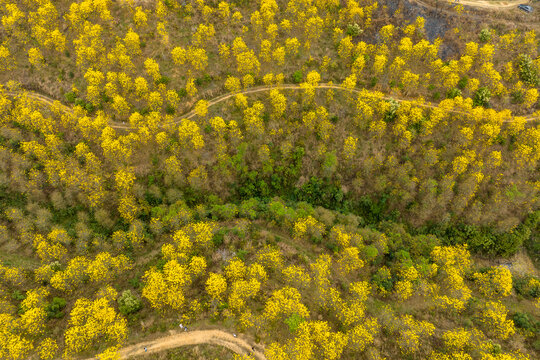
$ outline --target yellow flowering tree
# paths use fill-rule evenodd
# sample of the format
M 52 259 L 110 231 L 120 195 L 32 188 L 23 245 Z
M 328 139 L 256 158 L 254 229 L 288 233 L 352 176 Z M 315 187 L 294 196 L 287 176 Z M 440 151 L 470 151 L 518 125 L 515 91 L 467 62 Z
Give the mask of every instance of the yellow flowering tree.
M 125 340 L 127 336 L 127 321 L 119 315 L 116 312 L 109 302 L 112 301 L 104 296 L 93 301 L 85 298 L 81 298 L 77 300 L 70 314 L 70 318 L 68 323 L 68 327 L 65 333 L 65 346 L 64 355 L 68 357 L 88 349 L 96 341 L 108 343 L 115 345 L 121 345 Z
M 508 269 L 501 266 L 492 267 L 483 272 L 478 272 L 473 274 L 473 278 L 478 289 L 484 296 L 492 298 L 501 297 L 505 297 L 509 295 L 512 289 L 512 275 Z

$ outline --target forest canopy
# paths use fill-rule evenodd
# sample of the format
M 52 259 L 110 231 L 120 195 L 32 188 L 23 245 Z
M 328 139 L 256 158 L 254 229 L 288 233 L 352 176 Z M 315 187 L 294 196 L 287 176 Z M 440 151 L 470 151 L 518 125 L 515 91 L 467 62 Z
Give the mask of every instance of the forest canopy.
M 474 21 L 457 26 L 463 7 L 450 8 L 445 31 L 433 35 L 433 18 L 411 15 L 409 2 L 362 0 L 187 0 L 86 0 L 80 1 L 0 0 L 0 355 L 1 359 L 116 358 L 125 345 L 185 324 L 197 328 L 219 328 L 257 340 L 267 360 L 352 359 L 534 359 L 540 354 L 540 205 L 540 61 L 536 31 L 521 25 L 512 30 L 496 23 L 484 28 Z M 249 355 L 237 354 L 234 359 L 253 359 Z

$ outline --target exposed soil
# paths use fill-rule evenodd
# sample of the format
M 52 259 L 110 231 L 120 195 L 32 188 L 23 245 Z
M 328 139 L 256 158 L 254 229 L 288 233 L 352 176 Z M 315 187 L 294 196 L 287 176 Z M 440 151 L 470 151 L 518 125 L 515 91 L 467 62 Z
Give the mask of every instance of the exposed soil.
M 526 4 L 529 2 L 525 0 L 504 1 L 500 1 L 478 0 L 459 0 L 459 4 L 465 5 L 473 7 L 488 9 L 492 10 L 493 9 L 499 10 L 503 9 L 512 9 L 516 7 L 520 4 Z
M 264 349 L 258 345 L 254 345 L 246 339 L 231 334 L 220 330 L 195 330 L 197 331 L 178 332 L 172 335 L 163 337 L 150 341 L 145 341 L 120 349 L 119 352 L 120 358 L 127 358 L 142 355 L 156 353 L 170 349 L 185 346 L 201 344 L 211 344 L 225 347 L 238 354 L 244 355 L 249 354 L 258 360 L 266 360 L 263 351 Z M 96 360 L 96 358 L 85 359 L 88 360 Z

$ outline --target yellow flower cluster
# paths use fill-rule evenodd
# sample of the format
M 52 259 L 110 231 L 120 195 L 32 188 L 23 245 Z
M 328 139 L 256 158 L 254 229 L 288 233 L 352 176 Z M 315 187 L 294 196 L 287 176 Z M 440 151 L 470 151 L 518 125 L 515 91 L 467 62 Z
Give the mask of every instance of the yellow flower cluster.
M 81 298 L 76 301 L 73 309 L 70 314 L 69 326 L 65 333 L 65 356 L 70 357 L 75 354 L 88 349 L 96 340 L 110 342 L 116 345 L 121 345 L 125 340 L 127 336 L 127 321 L 116 313 L 114 309 L 110 304 L 109 299 L 102 297 L 92 301 L 85 298 Z
M 206 290 L 209 295 L 214 299 L 220 299 L 223 295 L 227 288 L 227 281 L 222 275 L 214 273 L 210 273 L 206 282 Z
M 163 272 L 157 270 L 153 268 L 146 272 L 144 276 L 145 284 L 141 295 L 150 302 L 152 307 L 159 309 L 163 309 L 167 306 L 177 310 L 183 307 L 185 303 L 185 297 L 184 293 L 185 287 L 191 283 L 191 279 L 186 266 L 180 264 L 175 260 L 170 260 L 164 265 Z
M 465 271 L 470 267 L 470 255 L 465 246 L 436 246 L 431 253 L 431 259 L 438 265 L 437 274 L 444 280 L 440 283 L 444 284 L 443 288 L 447 291 L 448 295 L 439 294 L 440 287 L 437 285 L 432 286 L 432 294 L 436 303 L 445 308 L 453 308 L 457 311 L 463 310 L 467 301 L 471 297 L 472 292 L 466 285 L 463 278 Z
M 43 263 L 48 263 L 55 260 L 61 260 L 67 254 L 67 250 L 62 244 L 55 242 L 50 242 L 45 240 L 42 236 L 38 234 L 35 237 L 34 241 L 36 252 L 40 258 Z
M 379 332 L 380 326 L 375 318 L 366 318 L 362 323 L 355 326 L 347 332 L 348 346 L 357 351 L 363 351 L 370 345 L 374 343 L 375 335 Z
M 297 220 L 294 225 L 294 234 L 295 238 L 300 239 L 305 239 L 309 237 L 322 238 L 325 230 L 325 226 L 310 215 L 310 216 L 303 218 Z
M 269 96 L 270 96 L 270 100 L 273 108 L 274 114 L 278 117 L 282 116 L 286 109 L 287 105 L 287 98 L 276 89 L 272 89 L 274 90 L 271 90 Z
M 50 281 L 52 286 L 56 289 L 64 291 L 72 291 L 81 286 L 84 282 L 87 279 L 95 283 L 104 283 L 109 282 L 115 277 L 122 273 L 131 269 L 132 265 L 129 260 L 125 255 L 121 255 L 114 257 L 107 252 L 103 252 L 98 254 L 94 260 L 91 261 L 81 255 L 70 260 L 65 270 L 55 272 Z
M 344 146 L 343 151 L 344 155 L 347 160 L 350 160 L 354 158 L 356 152 L 358 140 L 358 138 L 352 136 L 348 136 L 345 140 L 344 142 Z
M 231 291 L 228 298 L 229 307 L 232 311 L 239 312 L 246 307 L 246 300 L 253 297 L 257 295 L 261 287 L 261 283 L 254 278 L 247 280 L 240 280 L 234 281 L 231 285 Z
M 136 179 L 135 175 L 133 173 L 133 169 L 121 169 L 116 172 L 115 177 L 116 186 L 118 190 L 122 192 L 126 191 L 130 191 Z
M 452 351 L 459 350 L 464 350 L 470 343 L 472 334 L 467 330 L 463 328 L 459 328 L 447 331 L 443 333 L 442 338 L 447 349 Z
M 54 340 L 50 338 L 45 338 L 40 344 L 38 348 L 38 353 L 41 359 L 46 360 L 48 360 L 53 359 L 58 350 L 58 346 L 55 340 Z
M 345 247 L 350 246 L 351 239 L 353 238 L 353 235 L 346 232 L 344 226 L 342 225 L 337 225 L 332 227 L 330 231 L 329 236 L 330 240 L 331 240 L 337 243 L 340 247 L 344 248 Z
M 410 281 L 404 280 L 399 280 L 394 284 L 395 291 L 400 301 L 403 301 L 408 299 L 412 296 L 413 292 L 413 285 Z
M 130 222 L 134 221 L 136 217 L 139 210 L 138 204 L 136 200 L 133 196 L 123 196 L 119 201 L 118 210 L 121 216 L 126 220 Z
M 193 149 L 197 150 L 204 147 L 204 141 L 203 137 L 200 132 L 198 125 L 193 121 L 186 119 L 182 119 L 178 128 L 179 139 L 183 144 L 187 143 L 187 141 L 191 141 Z
M 251 108 L 250 106 L 244 110 L 244 122 L 247 131 L 255 135 L 260 135 L 264 134 L 264 123 L 261 115 L 264 110 L 264 105 L 260 102 L 256 101 Z
M 279 318 L 285 318 L 295 313 L 304 318 L 309 317 L 309 312 L 306 306 L 301 301 L 301 295 L 296 288 L 285 287 L 281 289 L 274 291 L 266 303 L 264 309 L 263 316 L 269 321 L 273 321 Z
M 264 266 L 258 263 L 252 263 L 247 269 L 247 275 L 249 278 L 253 278 L 262 283 L 263 283 L 268 279 L 268 275 L 265 269 L 264 270 Z
M 493 334 L 498 338 L 504 340 L 514 334 L 515 332 L 514 322 L 511 320 L 507 320 L 507 311 L 504 305 L 500 302 L 488 301 L 483 308 L 481 321 L 484 325 L 488 332 Z
M 210 246 L 213 235 L 217 227 L 217 224 L 213 222 L 198 222 L 187 225 L 184 229 L 185 233 L 189 235 L 193 243 L 203 248 Z
M 232 260 L 231 260 L 227 266 L 225 268 L 225 273 L 228 279 L 233 281 L 237 280 L 242 279 L 246 276 L 247 269 L 244 263 L 241 259 L 236 258 Z
M 512 289 L 512 275 L 508 269 L 501 266 L 493 267 L 482 273 L 474 273 L 473 277 L 477 286 L 482 294 L 487 297 L 505 297 L 509 295 Z
M 33 308 L 38 307 L 44 307 L 46 304 L 46 299 L 49 294 L 49 289 L 48 291 L 46 287 L 36 288 L 37 289 L 29 290 L 26 294 L 26 298 L 21 302 L 20 306 L 23 311 Z
M 435 326 L 427 321 L 417 321 L 410 315 L 403 315 L 401 318 L 403 329 L 400 331 L 397 342 L 403 354 L 409 354 L 417 352 L 420 346 L 420 338 L 424 339 L 427 337 L 432 336 L 435 330 Z
M 352 246 L 345 248 L 339 252 L 338 259 L 337 263 L 339 267 L 341 272 L 345 274 L 348 274 L 357 270 L 361 268 L 365 265 L 364 261 L 360 259 L 360 252 L 358 247 Z
M 308 287 L 311 281 L 311 276 L 307 273 L 305 269 L 299 266 L 295 265 L 291 265 L 283 268 L 283 274 L 287 282 L 295 287 L 302 288 Z
M 201 256 L 193 256 L 190 261 L 188 267 L 188 272 L 192 277 L 196 277 L 202 275 L 205 271 L 207 267 L 207 263 L 205 258 Z

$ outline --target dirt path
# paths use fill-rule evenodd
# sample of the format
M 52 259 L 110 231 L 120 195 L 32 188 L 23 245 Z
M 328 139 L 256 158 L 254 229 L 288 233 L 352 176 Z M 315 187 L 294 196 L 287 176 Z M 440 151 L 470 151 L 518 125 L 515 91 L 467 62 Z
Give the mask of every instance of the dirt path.
M 466 5 L 468 6 L 487 9 L 490 10 L 511 9 L 516 7 L 520 4 L 524 4 L 528 3 L 528 0 L 501 1 L 477 0 L 460 0 L 456 4 Z
M 208 108 L 228 99 L 238 94 L 251 94 L 275 89 L 282 90 L 303 90 L 299 85 L 291 84 L 283 84 L 285 85 L 264 86 L 256 87 L 244 90 L 239 92 L 226 94 L 215 98 L 209 101 L 208 102 Z M 322 83 L 314 87 L 317 89 L 332 89 L 353 92 L 351 93 L 361 94 L 363 90 L 345 88 L 345 87 L 337 85 L 331 85 Z M 370 95 L 373 99 L 402 102 L 407 101 L 415 101 L 416 99 L 397 98 L 393 97 L 376 95 L 375 93 L 371 93 Z M 415 105 L 417 106 L 434 109 L 439 108 L 438 104 L 424 103 Z M 190 119 L 196 115 L 193 110 L 179 117 L 181 119 Z M 455 110 L 447 110 L 447 112 L 456 114 L 469 115 L 467 112 Z M 537 117 L 530 117 L 525 119 L 528 122 L 538 119 Z M 167 124 L 177 124 L 182 120 L 178 120 Z M 511 120 L 507 120 L 503 122 L 514 122 Z
M 14 97 L 20 96 L 24 94 L 26 96 L 39 101 L 48 105 L 52 107 L 58 105 L 63 112 L 73 114 L 73 109 L 63 104 L 59 101 L 38 93 L 29 91 L 17 91 L 19 92 L 6 91 L 5 94 L 9 96 Z
M 145 341 L 120 349 L 119 352 L 120 358 L 126 359 L 135 356 L 157 353 L 163 351 L 184 346 L 204 344 L 211 344 L 225 347 L 238 354 L 244 355 L 251 354 L 256 360 L 266 360 L 261 346 L 253 344 L 244 338 L 238 336 L 236 337 L 229 333 L 219 330 L 194 330 L 196 331 L 181 332 L 168 336 L 163 337 L 150 341 Z M 96 358 L 85 359 L 88 360 L 96 360 Z M 255 351 L 252 350 L 252 346 L 254 346 Z M 146 346 L 147 351 L 143 350 Z
M 273 89 L 282 90 L 302 90 L 301 86 L 294 84 L 283 84 L 281 85 L 267 85 L 250 88 L 237 92 L 225 94 L 208 100 L 207 107 L 211 107 L 229 99 L 238 94 L 251 94 L 268 91 Z M 24 91 L 22 92 L 4 92 L 10 96 L 18 96 L 24 94 L 29 97 L 37 100 L 51 106 L 59 105 L 62 111 L 72 114 L 72 109 L 46 96 L 33 92 Z M 347 88 L 339 85 L 333 85 L 322 83 L 314 87 L 317 89 L 333 89 L 343 91 L 348 91 L 356 94 L 360 94 L 366 91 L 365 89 L 360 90 Z M 161 124 L 161 128 L 180 123 L 184 119 L 190 119 L 197 115 L 192 110 L 178 117 L 179 120 Z M 415 99 L 398 98 L 386 96 L 382 96 L 372 92 L 368 95 L 373 99 L 384 100 L 393 100 L 398 102 L 411 101 L 415 101 Z M 119 123 L 114 123 L 109 126 L 114 129 L 133 130 L 133 127 Z M 415 104 L 421 107 L 434 109 L 439 108 L 438 104 L 428 103 Z M 445 110 L 450 113 L 464 115 L 470 115 L 466 112 L 457 110 Z M 527 122 L 531 122 L 540 118 L 536 117 L 529 117 L 524 120 Z M 514 122 L 514 120 L 506 120 L 502 122 Z

